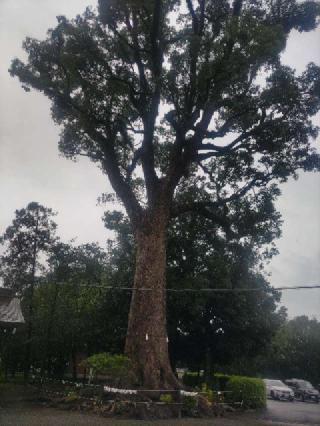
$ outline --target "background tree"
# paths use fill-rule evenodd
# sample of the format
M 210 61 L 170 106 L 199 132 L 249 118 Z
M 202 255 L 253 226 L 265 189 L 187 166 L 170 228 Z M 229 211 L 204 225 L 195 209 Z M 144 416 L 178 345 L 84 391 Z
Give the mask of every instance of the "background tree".
M 1 243 L 3 247 L 3 253 L 1 257 L 1 276 L 3 280 L 4 286 L 12 289 L 21 295 L 24 295 L 25 291 L 34 287 L 35 280 L 39 274 L 43 271 L 44 262 L 45 258 L 39 258 L 48 254 L 56 240 L 55 234 L 57 225 L 52 218 L 56 215 L 51 209 L 43 206 L 36 202 L 31 202 L 26 207 L 15 212 L 15 217 L 12 223 L 1 236 Z
M 246 227 L 249 236 L 238 242 L 230 242 L 213 227 L 209 233 L 207 220 L 192 218 L 189 213 L 172 222 L 168 234 L 168 266 L 167 277 L 168 287 L 177 291 L 187 288 L 192 292 L 168 293 L 168 331 L 170 356 L 175 366 L 187 366 L 193 370 L 205 369 L 207 379 L 212 378 L 212 370 L 256 374 L 262 372 L 261 363 L 250 361 L 269 345 L 271 338 L 280 326 L 283 315 L 275 309 L 280 295 L 271 289 L 260 273 L 261 263 L 275 252 L 270 244 L 279 233 L 279 214 L 272 208 L 262 207 L 265 223 L 261 219 L 261 214 L 256 218 L 259 229 L 250 216 L 250 230 Z M 121 353 L 125 340 L 130 291 L 118 291 L 117 287 L 130 287 L 134 268 L 134 239 L 128 218 L 118 212 L 107 212 L 105 216 L 106 226 L 115 232 L 115 238 L 110 242 L 107 253 L 95 244 L 75 245 L 58 241 L 51 247 L 47 263 L 47 270 L 37 277 L 33 300 L 33 337 L 32 365 L 52 377 L 61 377 L 67 374 L 79 379 L 77 368 L 79 357 L 101 352 Z M 23 360 L 20 348 L 25 344 L 26 335 L 23 329 L 10 338 L 7 353 L 1 353 L 7 371 L 19 371 Z M 200 293 L 196 291 L 204 287 L 212 289 L 219 287 L 238 289 L 251 288 L 258 291 L 247 293 Z M 239 215 L 240 223 L 245 219 Z
M 238 218 L 243 232 L 246 228 L 246 236 L 238 241 L 229 241 L 213 229 L 208 232 L 210 226 L 205 219 L 195 219 L 186 215 L 175 221 L 169 229 L 168 246 L 168 267 L 167 280 L 169 288 L 178 289 L 189 288 L 191 292 L 168 293 L 168 321 L 172 355 L 183 364 L 196 369 L 204 369 L 207 377 L 212 377 L 212 371 L 219 366 L 225 369 L 230 365 L 238 363 L 238 368 L 242 368 L 240 360 L 251 358 L 264 350 L 283 321 L 277 306 L 280 300 L 280 293 L 272 289 L 263 275 L 262 264 L 272 256 L 276 251 L 272 244 L 274 238 L 279 235 L 279 216 L 273 208 L 269 210 L 261 206 L 264 221 L 260 214 L 256 224 L 249 210 L 247 219 L 248 225 L 244 227 L 244 218 L 238 209 Z M 231 292 L 214 292 L 216 288 L 233 289 Z M 208 289 L 205 293 L 197 290 Z M 242 291 L 249 289 L 253 291 Z
M 37 279 L 43 267 L 44 256 L 49 252 L 56 239 L 55 235 L 56 225 L 52 218 L 55 214 L 51 209 L 43 206 L 36 202 L 31 202 L 24 208 L 15 212 L 15 218 L 12 223 L 1 237 L 1 241 L 5 248 L 4 254 L 1 257 L 1 273 L 5 286 L 11 288 L 20 294 L 23 298 L 23 303 L 25 307 L 25 311 L 24 315 L 27 325 L 27 333 L 25 347 L 25 376 L 27 380 L 29 372 L 31 356 L 33 325 L 34 291 Z
M 255 2 L 241 1 L 174 0 L 99 0 L 99 15 L 89 10 L 74 20 L 58 17 L 58 24 L 44 41 L 27 38 L 24 45 L 28 58 L 26 64 L 15 58 L 9 72 L 19 78 L 27 91 L 31 87 L 44 93 L 52 102 L 52 112 L 55 122 L 62 126 L 60 149 L 67 157 L 87 156 L 106 173 L 114 190 L 126 209 L 134 234 L 136 249 L 135 273 L 126 344 L 126 352 L 132 360 L 141 383 L 152 388 L 178 386 L 169 363 L 167 343 L 165 275 L 166 261 L 166 231 L 171 219 L 189 210 L 211 219 L 216 227 L 237 239 L 232 220 L 237 213 L 229 209 L 229 203 L 254 189 L 257 194 L 269 190 L 272 182 L 283 182 L 299 169 L 312 170 L 319 167 L 319 158 L 311 147 L 310 139 L 318 133 L 310 119 L 319 109 L 319 92 L 320 70 L 315 64 L 310 64 L 301 76 L 281 64 L 280 57 L 291 29 L 308 32 L 316 27 L 319 5 L 312 1 L 279 0 Z M 196 197 L 192 199 L 184 197 L 184 187 L 194 190 Z M 193 186 L 194 178 L 203 173 L 202 186 Z
M 257 363 L 257 369 L 270 377 L 286 379 L 291 378 L 297 378 L 311 381 L 315 386 L 320 384 L 319 364 L 320 362 L 320 323 L 315 318 L 311 319 L 306 316 L 299 316 L 286 322 L 278 331 L 267 351 L 263 356 L 258 358 Z
M 52 249 L 48 262 L 50 268 L 48 273 L 44 275 L 41 283 L 37 289 L 36 295 L 37 301 L 37 345 L 42 348 L 39 352 L 37 362 L 41 364 L 42 372 L 46 371 L 50 375 L 61 375 L 70 361 L 72 361 L 73 371 L 73 377 L 77 379 L 77 365 L 76 358 L 79 353 L 87 353 L 87 336 L 92 334 L 92 320 L 99 303 L 100 291 L 97 286 L 101 286 L 104 278 L 106 262 L 106 255 L 97 244 L 86 244 L 78 246 L 59 242 Z

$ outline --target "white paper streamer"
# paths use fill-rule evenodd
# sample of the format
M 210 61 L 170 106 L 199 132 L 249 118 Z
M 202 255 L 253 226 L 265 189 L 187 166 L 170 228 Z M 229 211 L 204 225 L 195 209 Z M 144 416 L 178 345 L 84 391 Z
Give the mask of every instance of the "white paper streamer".
M 199 394 L 196 392 L 190 392 L 182 390 L 180 390 L 180 394 L 186 396 L 196 396 Z
M 138 394 L 138 390 L 128 389 L 120 389 L 107 386 L 104 386 L 104 391 L 108 393 L 130 394 Z M 180 394 L 184 396 L 197 396 L 198 394 L 198 392 L 190 392 L 182 390 L 180 390 Z M 151 391 L 158 392 L 175 392 L 177 391 L 163 390 L 147 390 L 141 389 L 142 392 L 153 392 Z
M 129 394 L 137 394 L 137 390 L 124 389 L 120 389 L 106 386 L 104 386 L 104 391 L 108 393 L 112 393 Z

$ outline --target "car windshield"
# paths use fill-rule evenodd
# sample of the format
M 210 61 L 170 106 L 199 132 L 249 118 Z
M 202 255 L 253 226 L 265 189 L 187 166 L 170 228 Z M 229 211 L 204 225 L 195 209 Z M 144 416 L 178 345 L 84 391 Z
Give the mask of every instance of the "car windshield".
M 269 386 L 275 386 L 282 387 L 286 387 L 286 386 L 282 381 L 278 380 L 265 380 L 266 384 Z
M 298 382 L 299 387 L 302 389 L 314 389 L 312 385 L 309 382 L 305 381 L 300 381 L 302 382 Z

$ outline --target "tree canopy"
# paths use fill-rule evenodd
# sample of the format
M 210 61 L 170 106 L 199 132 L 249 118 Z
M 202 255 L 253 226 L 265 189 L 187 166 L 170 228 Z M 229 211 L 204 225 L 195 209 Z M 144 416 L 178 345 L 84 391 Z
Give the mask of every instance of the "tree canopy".
M 52 117 L 62 128 L 59 146 L 62 153 L 71 158 L 86 154 L 106 172 L 115 191 L 124 204 L 132 220 L 136 220 L 146 204 L 151 207 L 158 203 L 160 192 L 169 201 L 175 192 L 172 215 L 190 209 L 206 215 L 210 212 L 215 219 L 221 206 L 253 187 L 261 188 L 273 179 L 285 180 L 299 168 L 314 169 L 319 167 L 319 157 L 310 146 L 310 139 L 316 136 L 317 130 L 309 118 L 319 110 L 319 66 L 312 64 L 299 76 L 290 68 L 281 64 L 280 58 L 291 30 L 310 31 L 316 27 L 319 4 L 313 1 L 297 2 L 292 0 L 256 1 L 204 1 L 124 1 L 100 0 L 98 14 L 90 9 L 72 21 L 60 16 L 56 27 L 48 32 L 48 38 L 43 41 L 27 38 L 23 44 L 29 59 L 25 63 L 15 58 L 10 73 L 19 77 L 25 89 L 36 88 L 52 100 Z M 184 185 L 179 183 L 195 185 L 192 178 L 200 172 L 204 175 L 197 199 L 187 202 L 181 201 Z
M 15 211 L 15 217 L 12 223 L 0 237 L 0 242 L 3 246 L 4 252 L 1 257 L 0 270 L 0 274 L 6 287 L 9 287 L 22 294 L 34 283 L 36 275 L 40 273 L 43 266 L 43 259 L 40 257 L 47 255 L 56 239 L 55 232 L 57 226 L 53 219 L 55 213 L 49 208 L 43 206 L 36 202 L 30 202 L 26 207 Z

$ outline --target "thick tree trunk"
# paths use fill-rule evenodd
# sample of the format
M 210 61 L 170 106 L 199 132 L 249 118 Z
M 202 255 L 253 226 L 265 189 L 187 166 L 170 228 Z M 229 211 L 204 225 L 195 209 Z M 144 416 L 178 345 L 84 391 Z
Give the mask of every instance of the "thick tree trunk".
M 168 342 L 166 326 L 166 297 L 165 284 L 166 262 L 166 226 L 157 216 L 157 220 L 150 221 L 135 232 L 136 246 L 136 265 L 134 281 L 134 289 L 131 302 L 125 352 L 132 361 L 139 382 L 144 388 L 153 389 L 175 389 L 179 387 L 179 383 L 172 371 L 168 353 Z

